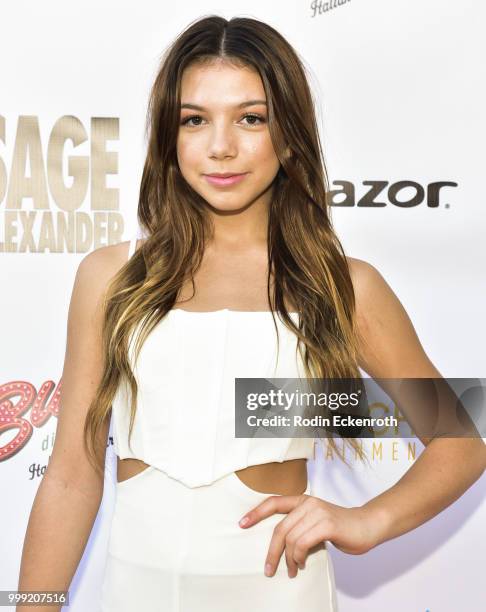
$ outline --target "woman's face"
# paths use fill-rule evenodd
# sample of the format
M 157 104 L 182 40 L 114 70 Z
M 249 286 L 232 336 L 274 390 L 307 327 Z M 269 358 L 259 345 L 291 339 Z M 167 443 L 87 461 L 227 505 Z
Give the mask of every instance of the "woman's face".
M 241 68 L 219 61 L 208 65 L 192 65 L 184 71 L 181 83 L 181 113 L 177 144 L 177 155 L 180 170 L 186 182 L 215 209 L 221 211 L 235 211 L 258 201 L 262 204 L 269 205 L 272 191 L 271 186 L 280 166 L 269 133 L 265 91 L 259 74 L 251 68 Z M 240 180 L 231 182 L 213 181 L 206 176 L 214 173 L 245 174 Z M 187 105 L 194 105 L 199 108 L 188 108 Z

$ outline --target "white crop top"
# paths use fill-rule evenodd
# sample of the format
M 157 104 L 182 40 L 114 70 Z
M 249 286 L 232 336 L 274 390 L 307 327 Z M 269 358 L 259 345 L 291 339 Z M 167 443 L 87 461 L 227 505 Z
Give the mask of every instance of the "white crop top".
M 276 316 L 279 333 L 279 352 L 277 364 L 277 339 L 271 311 L 234 311 L 227 309 L 204 312 L 193 312 L 173 308 L 153 329 L 142 346 L 135 366 L 133 360 L 133 343 L 130 341 L 129 360 L 138 385 L 137 408 L 129 449 L 128 440 L 130 409 L 125 383 L 120 384 L 112 403 L 114 451 L 119 457 L 140 459 L 190 487 L 207 485 L 231 472 L 253 465 L 303 458 L 313 458 L 315 438 L 235 438 L 235 378 L 296 378 L 305 377 L 300 354 L 296 352 L 297 338 Z M 134 252 L 137 239 L 135 235 L 130 242 L 129 259 Z M 298 313 L 291 313 L 292 317 L 298 322 Z

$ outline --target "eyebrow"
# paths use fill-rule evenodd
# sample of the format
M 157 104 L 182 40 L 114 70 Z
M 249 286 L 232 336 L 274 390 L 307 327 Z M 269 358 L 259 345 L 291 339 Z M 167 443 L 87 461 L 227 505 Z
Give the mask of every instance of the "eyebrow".
M 267 105 L 266 100 L 254 99 L 256 100 L 248 100 L 236 105 L 236 108 L 241 108 L 254 105 L 261 104 Z M 181 109 L 185 108 L 189 109 L 205 111 L 206 109 L 204 107 L 190 103 L 181 104 Z

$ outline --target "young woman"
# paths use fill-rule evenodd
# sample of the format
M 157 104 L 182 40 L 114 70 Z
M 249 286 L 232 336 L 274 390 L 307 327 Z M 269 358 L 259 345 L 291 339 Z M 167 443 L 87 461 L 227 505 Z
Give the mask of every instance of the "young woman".
M 118 483 L 101 604 L 103 612 L 162 611 L 198 612 L 337 611 L 334 577 L 326 541 L 351 554 L 360 554 L 427 521 L 460 496 L 484 472 L 485 454 L 481 440 L 423 438 L 426 449 L 399 484 L 360 507 L 344 508 L 313 496 L 307 480 L 306 460 L 313 455 L 313 439 L 241 439 L 234 436 L 234 377 L 359 377 L 359 367 L 375 378 L 441 377 L 424 352 L 405 311 L 379 272 L 366 262 L 346 257 L 330 223 L 326 199 L 328 183 L 321 155 L 312 99 L 303 67 L 292 47 L 271 27 L 254 19 L 209 17 L 196 21 L 177 38 L 164 57 L 150 97 L 148 153 L 143 173 L 138 210 L 143 239 L 95 250 L 83 259 L 77 273 L 70 305 L 62 403 L 54 451 L 34 503 L 24 548 L 19 589 L 67 590 L 81 557 L 101 501 L 107 436 L 111 415 L 118 458 Z

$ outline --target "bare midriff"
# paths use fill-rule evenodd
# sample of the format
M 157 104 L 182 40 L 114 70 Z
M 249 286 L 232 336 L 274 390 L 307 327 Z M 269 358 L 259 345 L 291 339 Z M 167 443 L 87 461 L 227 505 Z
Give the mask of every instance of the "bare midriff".
M 306 458 L 289 460 L 282 462 L 274 462 L 257 465 L 253 465 L 235 472 L 244 484 L 258 492 L 282 495 L 300 495 L 307 489 L 307 475 Z M 138 459 L 129 458 L 121 459 L 117 456 L 117 481 L 122 482 L 149 468 L 148 464 Z

